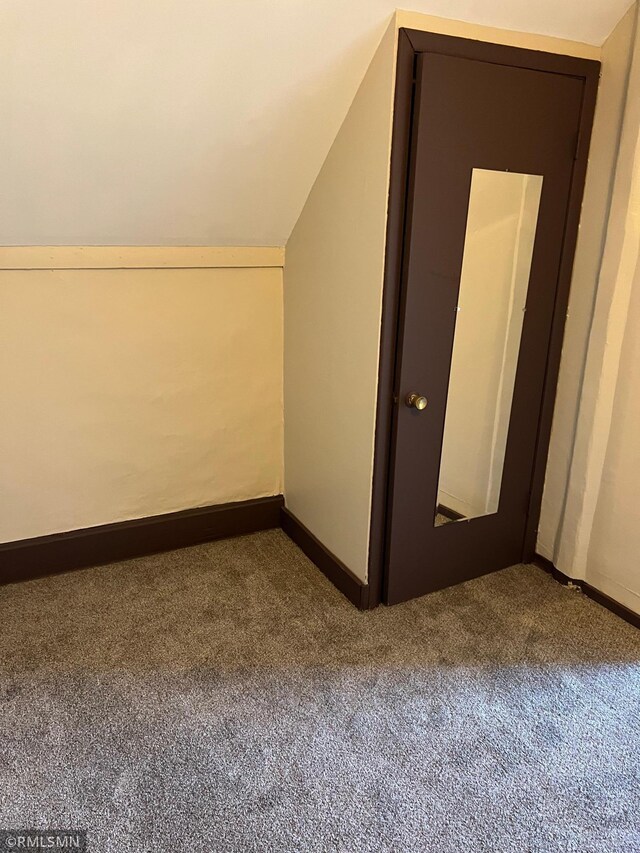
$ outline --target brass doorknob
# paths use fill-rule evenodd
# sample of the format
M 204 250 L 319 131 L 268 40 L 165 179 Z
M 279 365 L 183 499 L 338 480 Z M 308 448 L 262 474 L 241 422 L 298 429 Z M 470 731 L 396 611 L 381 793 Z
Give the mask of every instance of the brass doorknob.
M 419 395 L 415 393 L 410 393 L 406 399 L 406 405 L 413 408 L 418 409 L 416 410 L 421 411 L 425 409 L 427 405 L 427 398 Z

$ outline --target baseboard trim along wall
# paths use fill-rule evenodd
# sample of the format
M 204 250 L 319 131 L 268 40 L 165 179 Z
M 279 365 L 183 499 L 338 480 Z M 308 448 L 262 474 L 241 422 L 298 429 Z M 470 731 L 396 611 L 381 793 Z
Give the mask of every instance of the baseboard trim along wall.
M 369 586 L 363 583 L 336 557 L 289 511 L 284 506 L 281 510 L 281 526 L 283 530 L 289 537 L 345 597 L 361 610 L 369 609 Z
M 346 598 L 363 611 L 369 607 L 369 586 L 363 583 L 284 507 L 283 496 L 277 496 L 191 509 L 138 519 L 130 520 L 0 544 L 0 585 L 24 581 L 196 545 L 206 542 L 280 527 Z
M 0 585 L 27 580 L 153 554 L 225 538 L 281 527 L 284 532 L 346 598 L 361 610 L 369 610 L 369 586 L 363 583 L 334 555 L 285 507 L 282 495 L 203 507 L 0 544 Z M 564 585 L 574 584 L 588 597 L 634 626 L 640 629 L 640 616 L 583 581 L 573 579 L 562 573 L 546 558 L 536 554 L 534 563 Z
M 588 597 L 635 627 L 640 629 L 640 615 L 621 604 L 582 580 L 569 577 L 556 568 L 550 560 L 536 554 L 533 563 L 553 576 L 555 580 L 565 586 L 570 584 L 578 588 Z
M 282 495 L 198 508 L 60 533 L 14 542 L 0 544 L 0 585 L 113 562 L 194 545 L 222 538 L 251 533 L 280 526 L 280 511 L 284 501 Z

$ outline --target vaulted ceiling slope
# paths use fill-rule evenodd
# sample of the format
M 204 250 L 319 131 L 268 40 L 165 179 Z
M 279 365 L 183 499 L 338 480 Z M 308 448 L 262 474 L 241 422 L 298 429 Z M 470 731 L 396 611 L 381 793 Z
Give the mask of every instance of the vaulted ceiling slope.
M 394 0 L 108 0 L 102 4 L 80 0 L 4 0 L 0 6 L 0 186 L 0 245 L 284 245 L 394 9 Z M 631 3 L 627 0 L 412 0 L 413 10 L 453 19 L 601 44 Z

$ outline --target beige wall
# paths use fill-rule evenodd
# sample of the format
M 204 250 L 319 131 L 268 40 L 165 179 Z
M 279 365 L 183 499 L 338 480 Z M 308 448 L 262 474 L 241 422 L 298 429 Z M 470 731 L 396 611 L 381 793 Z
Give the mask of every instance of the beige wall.
M 0 113 L 3 122 L 0 137 L 0 244 L 81 245 L 282 245 L 287 239 L 397 4 L 396 0 L 240 0 L 236 3 L 211 0 L 111 0 L 98 4 L 76 0 L 4 0 L 0 4 Z M 630 0 L 483 0 L 411 0 L 412 8 L 519 31 L 539 32 L 600 45 Z
M 577 426 L 564 512 L 558 538 L 556 563 L 564 573 L 582 578 L 640 614 L 640 505 L 637 501 L 640 458 L 637 391 L 640 374 L 639 356 L 640 226 L 640 39 L 636 32 L 610 211 L 593 315 L 590 329 Z
M 612 190 L 614 170 L 620 137 L 636 12 L 635 6 L 629 10 L 602 47 L 602 67 L 580 226 L 574 266 L 545 483 L 537 546 L 539 553 L 552 561 L 557 559 L 571 463 L 585 362 Z
M 276 266 L 236 268 L 0 270 L 0 385 L 3 394 L 0 427 L 0 541 L 8 541 L 175 510 L 280 493 L 282 486 L 282 284 L 281 251 L 267 257 L 248 256 L 247 263 L 262 261 Z M 144 258 L 128 250 L 69 249 L 53 250 L 54 260 L 44 261 L 40 249 L 21 261 L 13 250 L 0 250 L 0 265 L 78 264 L 77 255 L 85 256 L 85 263 L 178 265 L 212 263 L 212 257 L 165 249 L 159 254 L 147 248 Z M 215 263 L 240 263 L 224 251 Z
M 640 614 L 640 396 L 637 391 L 640 387 L 640 265 L 637 262 L 620 357 L 620 369 L 611 414 L 610 431 L 602 467 L 600 486 L 592 524 L 585 574 L 586 580 L 598 589 Z M 637 229 L 636 240 L 640 236 Z
M 287 506 L 320 540 L 359 577 L 366 580 L 379 337 L 385 234 L 396 30 L 391 26 L 386 32 L 310 194 L 285 250 L 284 303 L 285 494 Z

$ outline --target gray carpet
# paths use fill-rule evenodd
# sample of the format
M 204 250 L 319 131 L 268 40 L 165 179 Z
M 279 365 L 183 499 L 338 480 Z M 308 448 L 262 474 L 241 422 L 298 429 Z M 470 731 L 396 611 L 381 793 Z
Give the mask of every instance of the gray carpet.
M 577 851 L 640 851 L 640 633 L 577 592 L 566 590 L 535 567 L 517 567 L 403 605 L 361 614 L 343 599 L 279 530 L 0 589 L 2 613 L 0 695 L 2 749 L 0 755 L 0 826 L 88 828 L 91 850 L 112 853 L 155 851 L 438 851 Z

